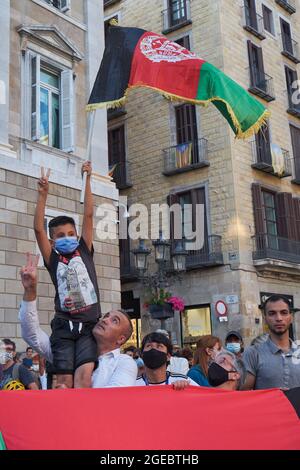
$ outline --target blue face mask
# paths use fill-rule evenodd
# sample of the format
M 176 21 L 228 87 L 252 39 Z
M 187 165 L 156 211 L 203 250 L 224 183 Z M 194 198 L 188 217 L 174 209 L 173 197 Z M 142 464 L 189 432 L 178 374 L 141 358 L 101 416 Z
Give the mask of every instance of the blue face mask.
M 73 236 L 67 237 L 69 236 L 65 237 L 59 238 L 55 240 L 55 248 L 59 253 L 64 254 L 69 254 L 74 252 L 77 248 L 79 244 L 77 237 Z
M 236 343 L 232 342 L 233 343 L 227 343 L 226 345 L 226 349 L 232 353 L 236 354 L 240 352 L 241 348 L 241 347 L 240 343 Z

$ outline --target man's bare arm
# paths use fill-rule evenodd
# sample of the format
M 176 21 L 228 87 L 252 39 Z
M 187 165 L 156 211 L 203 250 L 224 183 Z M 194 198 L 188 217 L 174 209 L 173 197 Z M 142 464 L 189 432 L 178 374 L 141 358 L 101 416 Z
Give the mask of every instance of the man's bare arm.
M 36 208 L 34 218 L 34 230 L 38 245 L 43 257 L 48 265 L 49 264 L 51 252 L 51 245 L 48 239 L 46 230 L 44 226 L 45 210 L 49 187 L 49 183 L 50 169 L 47 170 L 46 175 L 42 166 L 41 171 L 41 177 L 38 182 L 38 195 Z

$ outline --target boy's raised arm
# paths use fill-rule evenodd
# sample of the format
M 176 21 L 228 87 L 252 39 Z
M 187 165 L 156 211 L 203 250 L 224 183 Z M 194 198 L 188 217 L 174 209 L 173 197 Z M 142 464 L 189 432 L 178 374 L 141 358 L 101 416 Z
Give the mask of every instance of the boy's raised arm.
M 82 236 L 89 250 L 93 249 L 92 248 L 93 238 L 93 197 L 91 189 L 91 174 L 92 170 L 91 163 L 88 161 L 82 165 L 82 174 L 87 171 L 86 187 L 85 191 L 84 206 L 84 212 L 82 230 Z
M 51 245 L 48 239 L 46 230 L 44 226 L 45 210 L 49 187 L 49 183 L 48 181 L 50 174 L 50 169 L 48 169 L 46 175 L 42 166 L 41 169 L 41 177 L 38 182 L 38 195 L 36 208 L 34 218 L 34 228 L 35 234 L 39 248 L 46 263 L 49 264 L 51 252 Z

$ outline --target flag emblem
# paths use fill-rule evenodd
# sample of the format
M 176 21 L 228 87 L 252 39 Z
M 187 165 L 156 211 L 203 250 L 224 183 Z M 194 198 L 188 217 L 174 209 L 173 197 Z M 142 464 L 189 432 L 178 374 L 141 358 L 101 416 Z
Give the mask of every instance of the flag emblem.
M 143 55 L 150 60 L 157 63 L 164 61 L 171 62 L 175 62 L 197 58 L 195 54 L 189 51 L 178 44 L 171 41 L 159 35 L 152 35 L 148 36 L 145 36 L 140 43 L 140 49 Z

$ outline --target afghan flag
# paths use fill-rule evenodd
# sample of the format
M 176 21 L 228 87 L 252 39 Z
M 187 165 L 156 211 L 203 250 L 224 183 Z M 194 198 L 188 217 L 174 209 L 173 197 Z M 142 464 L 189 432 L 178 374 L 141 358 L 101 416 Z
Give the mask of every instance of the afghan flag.
M 246 138 L 259 130 L 269 116 L 269 111 L 243 88 L 217 68 L 204 60 L 199 58 L 192 52 L 163 36 L 155 33 L 136 28 L 109 26 L 106 38 L 106 46 L 101 64 L 87 107 L 88 112 L 103 107 L 112 108 L 124 105 L 129 89 L 139 87 L 146 87 L 157 91 L 168 99 L 195 104 L 208 105 L 211 101 L 227 120 L 238 138 Z

